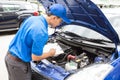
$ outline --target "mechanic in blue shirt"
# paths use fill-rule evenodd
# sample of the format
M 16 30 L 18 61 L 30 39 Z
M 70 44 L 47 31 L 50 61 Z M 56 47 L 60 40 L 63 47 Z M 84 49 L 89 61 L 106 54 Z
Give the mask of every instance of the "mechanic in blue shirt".
M 23 22 L 19 30 L 16 34 L 14 38 L 11 42 L 9 46 L 9 48 L 7 54 L 5 58 L 5 61 L 8 72 L 9 80 L 31 80 L 31 72 L 30 61 L 39 61 L 41 60 L 55 55 L 55 49 L 50 49 L 49 52 L 43 53 L 43 48 L 46 43 L 48 39 L 48 25 L 49 25 L 53 28 L 57 27 L 63 21 L 67 23 L 70 23 L 70 21 L 66 16 L 66 10 L 64 6 L 60 4 L 53 4 L 53 5 L 49 7 L 49 10 L 46 16 L 40 15 L 42 16 L 34 16 L 30 17 Z

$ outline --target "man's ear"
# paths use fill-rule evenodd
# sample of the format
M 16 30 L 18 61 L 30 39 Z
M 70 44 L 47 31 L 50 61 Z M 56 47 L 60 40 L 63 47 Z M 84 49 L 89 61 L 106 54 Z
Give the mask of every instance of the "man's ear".
M 57 19 L 58 17 L 53 15 L 52 17 L 53 19 Z
M 53 16 L 53 19 L 56 19 L 56 16 Z

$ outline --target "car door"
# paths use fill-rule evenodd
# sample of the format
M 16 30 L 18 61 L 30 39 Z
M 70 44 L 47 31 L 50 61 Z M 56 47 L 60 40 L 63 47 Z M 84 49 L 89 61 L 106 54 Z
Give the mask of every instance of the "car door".
M 1 30 L 3 19 L 3 15 L 2 17 L 3 13 L 3 10 L 1 4 L 0 5 L 0 28 Z
M 4 12 L 4 14 L 2 15 L 4 19 L 3 23 L 4 21 L 3 25 L 3 28 L 13 28 L 17 27 L 17 20 L 18 14 L 17 16 L 16 12 Z
M 3 4 L 2 7 L 3 11 L 1 13 L 2 18 L 1 19 L 2 21 L 0 23 L 1 24 L 0 27 L 1 31 L 3 29 L 11 29 L 17 27 L 18 27 L 18 23 L 17 19 L 18 15 L 14 9 L 15 9 L 14 5 L 12 4 Z

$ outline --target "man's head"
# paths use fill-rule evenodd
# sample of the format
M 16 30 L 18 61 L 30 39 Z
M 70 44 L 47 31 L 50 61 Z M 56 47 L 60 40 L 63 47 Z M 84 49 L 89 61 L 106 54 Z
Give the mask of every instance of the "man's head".
M 52 4 L 54 5 L 50 6 L 49 11 L 50 14 L 60 17 L 64 22 L 69 23 L 70 23 L 70 21 L 67 17 L 66 14 L 66 10 L 64 6 L 60 4 Z
M 52 25 L 51 23 L 50 25 L 57 26 L 63 21 L 67 23 L 68 23 L 72 22 L 67 18 L 66 14 L 66 10 L 64 6 L 60 4 L 54 4 L 50 6 L 49 9 L 48 14 L 52 15 L 54 17 L 52 18 L 56 20 L 51 21 Z M 54 21 L 57 20 L 59 21 Z M 56 25 L 54 25 L 54 24 L 55 24 Z

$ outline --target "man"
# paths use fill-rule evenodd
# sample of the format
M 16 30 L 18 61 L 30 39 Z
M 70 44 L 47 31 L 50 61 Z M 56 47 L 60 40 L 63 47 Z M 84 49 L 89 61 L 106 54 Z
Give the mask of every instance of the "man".
M 70 23 L 70 21 L 66 16 L 66 10 L 63 5 L 59 4 L 52 4 L 54 5 L 50 6 L 49 10 L 47 14 L 49 15 L 45 16 L 35 16 L 31 17 L 24 21 L 19 30 L 14 38 L 11 42 L 9 46 L 9 48 L 7 54 L 5 58 L 6 65 L 8 72 L 9 76 L 9 80 L 31 80 L 31 71 L 30 62 L 31 60 L 35 61 L 39 61 L 41 60 L 55 55 L 55 49 L 50 49 L 49 52 L 43 53 L 43 48 L 48 39 L 48 25 L 51 25 L 52 28 L 54 28 L 56 27 L 63 21 L 67 23 Z

